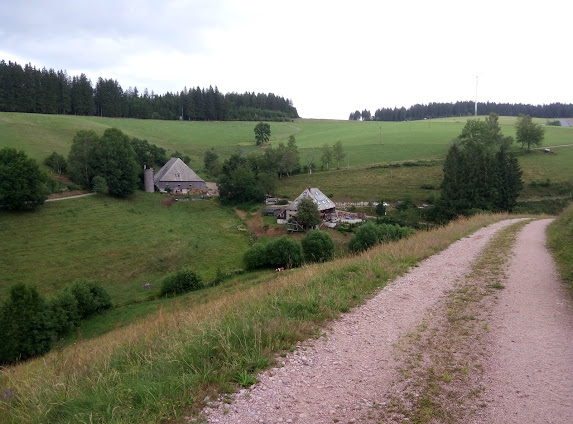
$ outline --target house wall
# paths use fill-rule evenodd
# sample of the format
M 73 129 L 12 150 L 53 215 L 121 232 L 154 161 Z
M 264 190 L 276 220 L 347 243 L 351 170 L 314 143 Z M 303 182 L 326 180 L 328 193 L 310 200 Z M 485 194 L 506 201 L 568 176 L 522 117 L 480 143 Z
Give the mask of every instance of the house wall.
M 195 181 L 191 182 L 179 181 L 159 181 L 156 185 L 161 191 L 165 191 L 166 187 L 169 186 L 173 190 L 180 189 L 185 192 L 190 186 L 192 189 L 207 189 L 206 183 L 203 181 Z

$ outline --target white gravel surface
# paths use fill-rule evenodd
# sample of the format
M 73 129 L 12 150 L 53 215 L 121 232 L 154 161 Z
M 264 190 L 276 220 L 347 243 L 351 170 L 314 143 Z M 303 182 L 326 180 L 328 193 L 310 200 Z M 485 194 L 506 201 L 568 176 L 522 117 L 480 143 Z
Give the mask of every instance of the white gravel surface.
M 553 260 L 545 245 L 545 229 L 552 220 L 538 220 L 527 225 L 517 239 L 504 288 L 499 294 L 499 300 L 493 311 L 491 319 L 491 337 L 488 341 L 490 360 L 485 368 L 484 383 L 486 389 L 484 397 L 488 405 L 478 417 L 476 422 L 493 423 L 573 423 L 573 307 L 570 296 L 565 290 L 557 274 Z
M 302 343 L 295 352 L 280 360 L 285 364 L 258 375 L 261 382 L 236 394 L 229 403 L 213 402 L 202 411 L 209 423 L 349 423 L 370 421 L 367 417 L 373 406 L 399 389 L 392 384 L 400 378 L 392 345 L 419 324 L 427 311 L 447 296 L 456 281 L 470 272 L 471 264 L 496 231 L 517 221 L 507 220 L 479 230 L 474 234 L 456 242 L 444 251 L 425 260 L 407 274 L 395 280 L 364 305 L 334 321 L 323 338 Z M 570 368 L 573 363 L 573 347 L 571 341 L 573 326 L 571 307 L 560 287 L 551 259 L 544 246 L 544 229 L 549 221 L 536 221 L 526 226 L 517 243 L 506 290 L 502 291 L 495 312 L 490 341 L 492 360 L 484 372 L 487 406 L 473 418 L 473 422 L 512 423 L 531 423 L 538 422 L 573 423 L 573 409 L 571 399 L 573 384 Z

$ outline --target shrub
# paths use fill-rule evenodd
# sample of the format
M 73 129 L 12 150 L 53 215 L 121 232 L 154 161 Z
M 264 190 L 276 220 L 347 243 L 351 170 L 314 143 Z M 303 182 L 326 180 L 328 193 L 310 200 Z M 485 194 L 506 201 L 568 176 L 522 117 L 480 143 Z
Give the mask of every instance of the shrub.
M 334 243 L 330 235 L 324 232 L 317 230 L 311 230 L 304 238 L 301 242 L 302 248 L 304 253 L 304 257 L 307 262 L 324 262 L 333 259 L 335 248 Z
M 161 295 L 176 295 L 201 289 L 203 286 L 201 277 L 189 267 L 184 267 L 165 276 L 161 282 Z
M 366 250 L 371 247 L 378 243 L 378 232 L 375 224 L 371 222 L 368 222 L 359 228 L 349 242 L 349 248 L 351 251 L 358 252 Z
M 272 241 L 266 246 L 266 256 L 267 264 L 274 267 L 298 267 L 302 265 L 303 259 L 303 253 L 301 244 L 295 240 L 287 237 L 286 235 L 280 238 Z
M 51 313 L 44 300 L 39 294 L 35 287 L 29 287 L 23 284 L 17 284 L 11 288 L 9 297 L 0 308 L 0 364 L 8 364 L 48 352 L 51 348 L 52 340 L 54 333 L 51 321 Z
M 92 281 L 76 280 L 71 286 L 69 290 L 76 300 L 78 307 L 78 313 L 81 319 L 87 318 L 98 312 L 108 309 L 112 306 L 111 298 L 104 288 Z
M 52 315 L 52 320 L 55 333 L 59 336 L 67 335 L 71 330 L 79 325 L 80 317 L 77 300 L 70 290 L 68 289 L 50 300 L 49 305 Z
M 370 221 L 365 224 L 358 229 L 353 237 L 349 242 L 349 250 L 356 252 L 360 252 L 372 247 L 377 244 L 392 241 L 396 241 L 402 238 L 406 238 L 415 233 L 414 229 L 410 227 L 405 227 L 395 224 L 382 223 L 377 225 Z
M 246 251 L 243 257 L 243 261 L 246 269 L 249 270 L 253 270 L 259 268 L 265 267 L 267 263 L 266 251 L 264 246 L 259 243 L 255 243 Z

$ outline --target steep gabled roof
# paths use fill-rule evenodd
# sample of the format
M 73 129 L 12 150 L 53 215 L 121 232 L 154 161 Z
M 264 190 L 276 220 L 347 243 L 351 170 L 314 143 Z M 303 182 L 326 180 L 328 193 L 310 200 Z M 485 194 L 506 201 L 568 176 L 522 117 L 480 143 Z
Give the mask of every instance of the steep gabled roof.
M 179 182 L 204 181 L 179 158 L 172 158 L 154 175 L 154 183 L 156 184 L 161 181 L 168 182 Z
M 292 202 L 288 205 L 286 209 L 289 210 L 294 211 L 298 210 L 298 205 L 301 199 L 306 198 L 311 198 L 317 206 L 319 211 L 335 208 L 335 204 L 325 195 L 317 188 L 307 188 Z

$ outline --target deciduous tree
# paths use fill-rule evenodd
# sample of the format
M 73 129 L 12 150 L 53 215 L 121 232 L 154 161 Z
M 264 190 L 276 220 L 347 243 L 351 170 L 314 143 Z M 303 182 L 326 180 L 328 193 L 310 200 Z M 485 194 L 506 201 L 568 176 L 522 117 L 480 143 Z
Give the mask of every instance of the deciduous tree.
M 307 230 L 314 227 L 319 224 L 321 220 L 320 213 L 317 206 L 312 199 L 307 197 L 301 199 L 298 205 L 296 217 L 297 222 L 299 223 Z
M 270 124 L 261 122 L 260 123 L 256 125 L 254 129 L 256 144 L 257 145 L 259 146 L 269 141 L 271 133 L 270 126 Z
M 10 210 L 30 210 L 34 209 L 45 202 L 48 192 L 46 184 L 47 176 L 41 170 L 35 160 L 28 158 L 24 152 L 11 148 L 4 148 L 0 150 L 0 208 L 4 208 Z
M 527 115 L 520 115 L 517 120 L 516 125 L 516 135 L 518 143 L 521 143 L 523 147 L 527 146 L 527 151 L 529 152 L 532 146 L 541 146 L 544 136 L 544 131 L 543 127 L 539 124 L 533 122 L 531 116 Z

